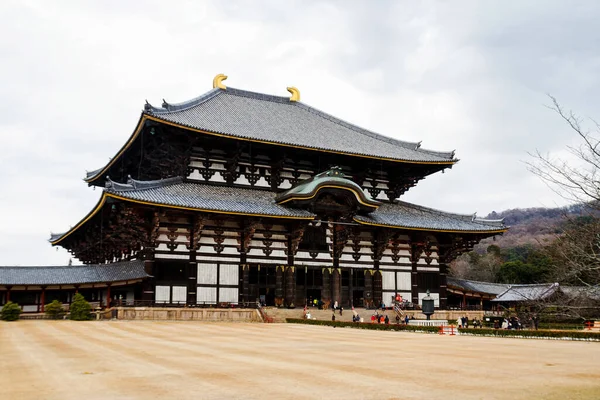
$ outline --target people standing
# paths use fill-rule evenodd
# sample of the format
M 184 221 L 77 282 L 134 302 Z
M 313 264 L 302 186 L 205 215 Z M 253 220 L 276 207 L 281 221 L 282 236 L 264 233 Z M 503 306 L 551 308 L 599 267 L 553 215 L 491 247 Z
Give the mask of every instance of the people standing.
M 387 315 L 386 314 L 385 319 L 384 321 L 386 325 L 389 325 L 389 316 Z

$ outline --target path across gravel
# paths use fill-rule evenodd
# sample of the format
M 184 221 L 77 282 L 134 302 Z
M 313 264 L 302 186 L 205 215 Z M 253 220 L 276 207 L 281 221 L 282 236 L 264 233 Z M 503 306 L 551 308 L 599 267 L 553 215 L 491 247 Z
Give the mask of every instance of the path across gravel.
M 0 323 L 0 399 L 60 399 L 64 400 L 119 399 L 468 399 L 600 399 L 600 343 L 429 335 L 411 333 L 374 331 L 288 324 L 217 323 L 133 321 L 75 322 L 67 321 L 21 321 L 14 323 Z

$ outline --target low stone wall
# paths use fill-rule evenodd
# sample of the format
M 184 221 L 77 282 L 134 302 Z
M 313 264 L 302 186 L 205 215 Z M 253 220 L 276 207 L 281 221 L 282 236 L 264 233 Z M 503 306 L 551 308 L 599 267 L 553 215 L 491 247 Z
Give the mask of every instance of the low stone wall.
M 437 320 L 448 320 L 448 324 L 456 324 L 458 317 L 467 316 L 470 322 L 475 318 L 483 320 L 484 311 L 436 310 L 431 318 Z M 304 313 L 303 308 L 287 309 L 283 308 L 267 307 L 265 310 L 268 315 L 274 318 L 274 322 L 285 322 L 285 318 L 303 318 Z M 322 320 L 331 320 L 332 310 L 319 310 L 310 306 L 308 309 L 313 319 Z M 375 310 L 360 308 L 356 308 L 356 310 L 365 322 L 370 322 L 371 315 L 378 311 L 382 315 L 381 309 Z M 336 311 L 336 321 L 341 321 L 352 322 L 352 318 L 353 314 L 351 310 L 344 309 L 342 317 Z M 421 311 L 413 310 L 405 310 L 404 313 L 410 317 L 413 316 L 418 320 L 425 320 L 426 316 Z M 395 319 L 396 313 L 392 310 L 386 310 L 383 314 L 387 314 L 390 319 L 390 323 L 396 323 Z
M 257 309 L 234 309 L 212 308 L 169 308 L 147 307 L 116 307 L 117 313 L 117 319 L 124 320 L 171 320 L 194 321 L 236 322 L 262 322 L 262 319 Z

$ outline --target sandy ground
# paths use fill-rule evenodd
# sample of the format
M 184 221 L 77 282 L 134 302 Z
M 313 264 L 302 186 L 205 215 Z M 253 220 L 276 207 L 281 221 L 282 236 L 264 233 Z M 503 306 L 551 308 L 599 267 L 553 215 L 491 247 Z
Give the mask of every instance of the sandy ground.
M 564 399 L 600 399 L 600 343 L 445 336 L 283 324 L 217 323 L 134 321 L 79 322 L 61 321 L 22 321 L 15 323 L 0 323 L 0 399 L 266 399 Z

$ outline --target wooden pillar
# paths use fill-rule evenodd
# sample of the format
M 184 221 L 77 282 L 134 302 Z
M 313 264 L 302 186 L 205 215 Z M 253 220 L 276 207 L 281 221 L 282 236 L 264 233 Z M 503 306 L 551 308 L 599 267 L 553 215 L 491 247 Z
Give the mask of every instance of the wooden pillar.
M 107 289 L 106 298 L 107 308 L 110 308 L 111 304 L 111 296 L 110 285 L 107 285 Z
M 329 268 L 323 268 L 322 270 L 323 282 L 322 280 L 321 298 L 324 303 L 332 302 L 331 301 L 331 287 L 330 276 L 331 276 Z
M 7 289 L 6 292 L 6 302 L 7 304 L 10 300 L 10 293 L 12 288 L 11 286 L 7 286 L 6 289 Z
M 333 271 L 331 278 L 332 280 L 332 303 L 338 302 L 338 306 L 341 306 L 341 272 L 339 268 L 334 268 Z
M 276 276 L 275 283 L 276 281 L 275 296 L 275 304 L 279 307 L 283 305 L 284 295 L 284 286 L 283 282 L 284 278 L 283 277 L 285 266 L 276 266 Z
M 364 294 L 365 302 L 365 307 L 370 307 L 373 300 L 373 291 L 372 276 L 372 272 L 369 270 L 364 270 L 365 278 L 365 290 Z
M 466 307 L 466 292 L 463 292 L 462 307 L 463 311 Z
M 288 307 L 295 307 L 296 287 L 296 268 L 292 266 L 288 266 L 286 270 L 286 277 L 285 298 L 285 302 Z
M 142 299 L 145 303 L 149 303 L 155 301 L 155 264 L 154 260 L 144 260 L 144 268 L 146 273 L 150 276 L 144 279 L 142 285 Z
M 440 276 L 439 299 L 439 309 L 443 310 L 447 309 L 447 267 L 444 263 L 439 266 L 440 270 Z
M 45 312 L 45 291 L 46 287 L 42 287 L 42 289 L 40 297 L 40 303 L 41 303 L 39 308 L 41 313 Z
M 196 247 L 195 238 L 199 237 L 199 232 L 195 231 L 200 229 L 197 223 L 197 216 L 193 216 L 191 219 L 189 241 L 188 247 L 190 251 L 189 254 L 189 263 L 187 269 L 187 288 L 186 305 L 196 305 L 197 301 L 197 269 L 198 271 L 196 256 Z
M 250 300 L 249 299 L 249 274 L 250 276 L 249 270 L 250 266 L 247 264 L 243 264 L 242 267 L 242 294 L 243 302 L 247 304 Z
M 375 304 L 376 308 L 381 306 L 382 298 L 382 276 L 381 271 L 377 270 L 376 270 L 373 275 L 373 300 Z
M 411 300 L 413 304 L 418 305 L 418 275 L 417 268 L 418 258 L 417 260 L 413 259 L 412 261 L 411 278 Z

